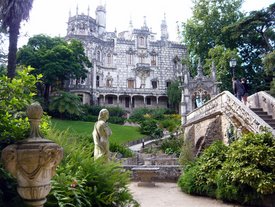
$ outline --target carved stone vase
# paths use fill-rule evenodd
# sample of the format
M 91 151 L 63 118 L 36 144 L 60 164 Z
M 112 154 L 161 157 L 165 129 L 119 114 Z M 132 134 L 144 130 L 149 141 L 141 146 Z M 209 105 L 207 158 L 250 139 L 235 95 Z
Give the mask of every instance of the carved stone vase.
M 63 149 L 52 141 L 43 138 L 40 133 L 39 126 L 40 120 L 43 113 L 43 110 L 39 103 L 34 103 L 27 108 L 27 115 L 29 119 L 31 129 L 29 138 L 15 144 L 7 146 L 2 152 L 2 161 L 6 170 L 12 174 L 17 180 L 17 190 L 19 194 L 23 199 L 25 203 L 29 206 L 42 207 L 46 201 L 46 197 L 50 191 L 51 187 L 50 182 L 51 178 L 55 175 L 55 171 L 63 156 Z

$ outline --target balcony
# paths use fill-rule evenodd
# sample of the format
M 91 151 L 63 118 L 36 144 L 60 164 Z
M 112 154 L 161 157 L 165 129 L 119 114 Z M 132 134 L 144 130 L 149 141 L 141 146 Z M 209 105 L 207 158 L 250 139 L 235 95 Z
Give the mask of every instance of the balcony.
M 142 71 L 150 71 L 151 69 L 150 68 L 150 64 L 148 63 L 137 63 L 136 66 L 137 67 L 133 70 Z
M 101 93 L 108 94 L 106 93 L 121 95 L 150 95 L 154 96 L 158 95 L 159 97 L 160 95 L 167 96 L 166 91 L 165 89 L 161 89 L 143 88 L 124 88 L 118 87 L 120 88 L 99 88 L 95 89 L 96 92 Z

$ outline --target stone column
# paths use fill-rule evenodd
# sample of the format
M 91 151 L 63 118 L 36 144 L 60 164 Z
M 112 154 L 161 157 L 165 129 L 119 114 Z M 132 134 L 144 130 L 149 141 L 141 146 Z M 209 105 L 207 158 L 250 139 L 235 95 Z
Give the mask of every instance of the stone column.
M 19 194 L 23 199 L 27 206 L 42 207 L 46 201 L 46 197 L 50 191 L 51 187 L 50 182 L 51 178 L 55 175 L 55 171 L 63 156 L 63 149 L 52 141 L 43 138 L 41 134 L 40 135 L 39 125 L 43 110 L 39 103 L 35 103 L 27 108 L 27 115 L 29 119 L 31 128 L 29 138 L 12 145 L 7 146 L 2 152 L 2 159 L 5 169 L 13 175 L 17 180 L 17 190 Z

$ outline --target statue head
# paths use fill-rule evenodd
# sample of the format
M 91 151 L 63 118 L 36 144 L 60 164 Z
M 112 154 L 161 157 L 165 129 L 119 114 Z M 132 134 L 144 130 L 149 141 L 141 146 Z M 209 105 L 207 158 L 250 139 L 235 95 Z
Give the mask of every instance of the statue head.
M 109 119 L 109 111 L 106 109 L 102 109 L 99 113 L 98 120 L 104 120 L 105 121 Z

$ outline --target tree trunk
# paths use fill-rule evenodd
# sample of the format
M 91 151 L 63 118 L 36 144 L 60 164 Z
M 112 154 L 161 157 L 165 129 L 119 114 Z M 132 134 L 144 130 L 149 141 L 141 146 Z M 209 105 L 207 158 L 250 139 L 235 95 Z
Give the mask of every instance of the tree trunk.
M 50 84 L 46 83 L 45 85 L 44 96 L 44 102 L 47 109 L 48 109 L 49 103 L 50 88 Z
M 12 79 L 15 77 L 16 67 L 16 60 L 17 46 L 19 31 L 20 25 L 20 21 L 15 23 L 14 23 L 10 25 L 9 30 L 9 45 L 8 60 L 8 64 L 7 69 L 8 67 L 7 76 Z

